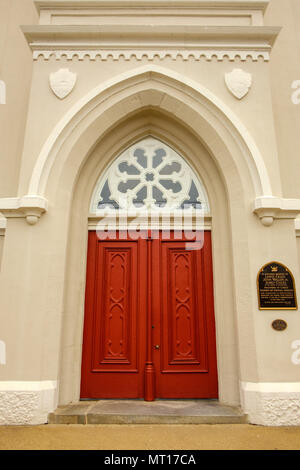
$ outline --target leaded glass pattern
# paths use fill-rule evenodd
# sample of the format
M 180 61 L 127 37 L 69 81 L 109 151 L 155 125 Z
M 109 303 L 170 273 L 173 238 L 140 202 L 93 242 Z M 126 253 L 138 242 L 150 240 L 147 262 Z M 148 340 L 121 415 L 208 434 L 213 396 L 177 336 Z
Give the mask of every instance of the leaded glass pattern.
M 209 206 L 205 188 L 185 159 L 169 146 L 154 137 L 147 137 L 128 148 L 112 163 L 104 175 L 97 183 L 92 199 L 91 212 L 95 213 L 108 207 L 112 209 L 138 209 L 173 210 L 188 207 L 201 208 L 205 214 L 209 213 Z

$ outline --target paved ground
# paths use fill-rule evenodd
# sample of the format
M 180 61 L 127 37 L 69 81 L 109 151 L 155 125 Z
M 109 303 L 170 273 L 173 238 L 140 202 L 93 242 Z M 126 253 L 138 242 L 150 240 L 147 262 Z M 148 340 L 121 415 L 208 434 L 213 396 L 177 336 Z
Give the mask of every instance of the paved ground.
M 28 449 L 33 450 L 59 450 L 63 449 L 74 450 L 182 450 L 214 450 L 218 449 L 223 450 L 288 450 L 295 449 L 300 450 L 300 427 L 290 427 L 274 428 L 254 426 L 243 424 L 226 425 L 84 425 L 52 425 L 20 427 L 8 426 L 0 426 L 0 450 Z

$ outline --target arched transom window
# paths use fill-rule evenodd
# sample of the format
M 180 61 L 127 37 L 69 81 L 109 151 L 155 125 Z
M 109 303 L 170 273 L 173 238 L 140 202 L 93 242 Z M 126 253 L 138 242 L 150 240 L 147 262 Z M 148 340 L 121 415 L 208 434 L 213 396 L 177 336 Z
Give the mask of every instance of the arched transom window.
M 154 137 L 147 137 L 128 148 L 112 163 L 106 172 L 99 180 L 94 191 L 91 206 L 91 212 L 96 213 L 102 209 L 110 208 L 119 209 L 134 209 L 140 208 L 160 210 L 175 210 L 190 206 L 196 208 L 201 208 L 207 215 L 209 211 L 209 206 L 205 188 L 193 170 L 181 156 L 169 146 Z

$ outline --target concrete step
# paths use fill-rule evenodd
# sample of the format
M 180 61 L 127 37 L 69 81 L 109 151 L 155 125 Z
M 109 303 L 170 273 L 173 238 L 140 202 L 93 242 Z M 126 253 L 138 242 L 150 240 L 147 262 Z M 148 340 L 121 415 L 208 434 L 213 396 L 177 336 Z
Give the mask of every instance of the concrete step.
M 49 414 L 48 424 L 239 424 L 247 422 L 247 416 L 243 414 L 239 408 L 220 404 L 218 400 L 157 400 L 153 402 L 146 402 L 142 400 L 99 400 L 95 401 L 83 401 L 65 406 L 60 406 L 53 413 Z

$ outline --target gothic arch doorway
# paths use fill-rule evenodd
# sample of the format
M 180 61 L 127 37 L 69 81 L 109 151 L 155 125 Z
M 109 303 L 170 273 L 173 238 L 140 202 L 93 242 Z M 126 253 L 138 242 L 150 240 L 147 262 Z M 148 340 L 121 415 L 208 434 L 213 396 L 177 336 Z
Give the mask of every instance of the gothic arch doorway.
M 218 398 L 218 392 L 211 244 L 211 233 L 202 226 L 201 231 L 195 220 L 200 213 L 204 217 L 209 214 L 209 204 L 204 185 L 185 159 L 169 146 L 150 136 L 134 144 L 119 155 L 96 184 L 90 208 L 92 214 L 100 220 L 100 229 L 89 231 L 83 351 L 81 385 L 81 398 L 143 398 L 147 400 L 158 398 Z M 113 227 L 101 223 L 107 209 L 111 220 L 120 220 L 120 211 L 130 213 L 134 211 L 139 215 L 138 231 L 132 224 Z M 178 214 L 186 210 L 190 212 L 189 227 L 183 227 L 184 213 L 178 230 Z M 155 215 L 156 227 L 149 226 L 149 212 Z M 164 226 L 167 213 L 169 217 L 168 227 Z

